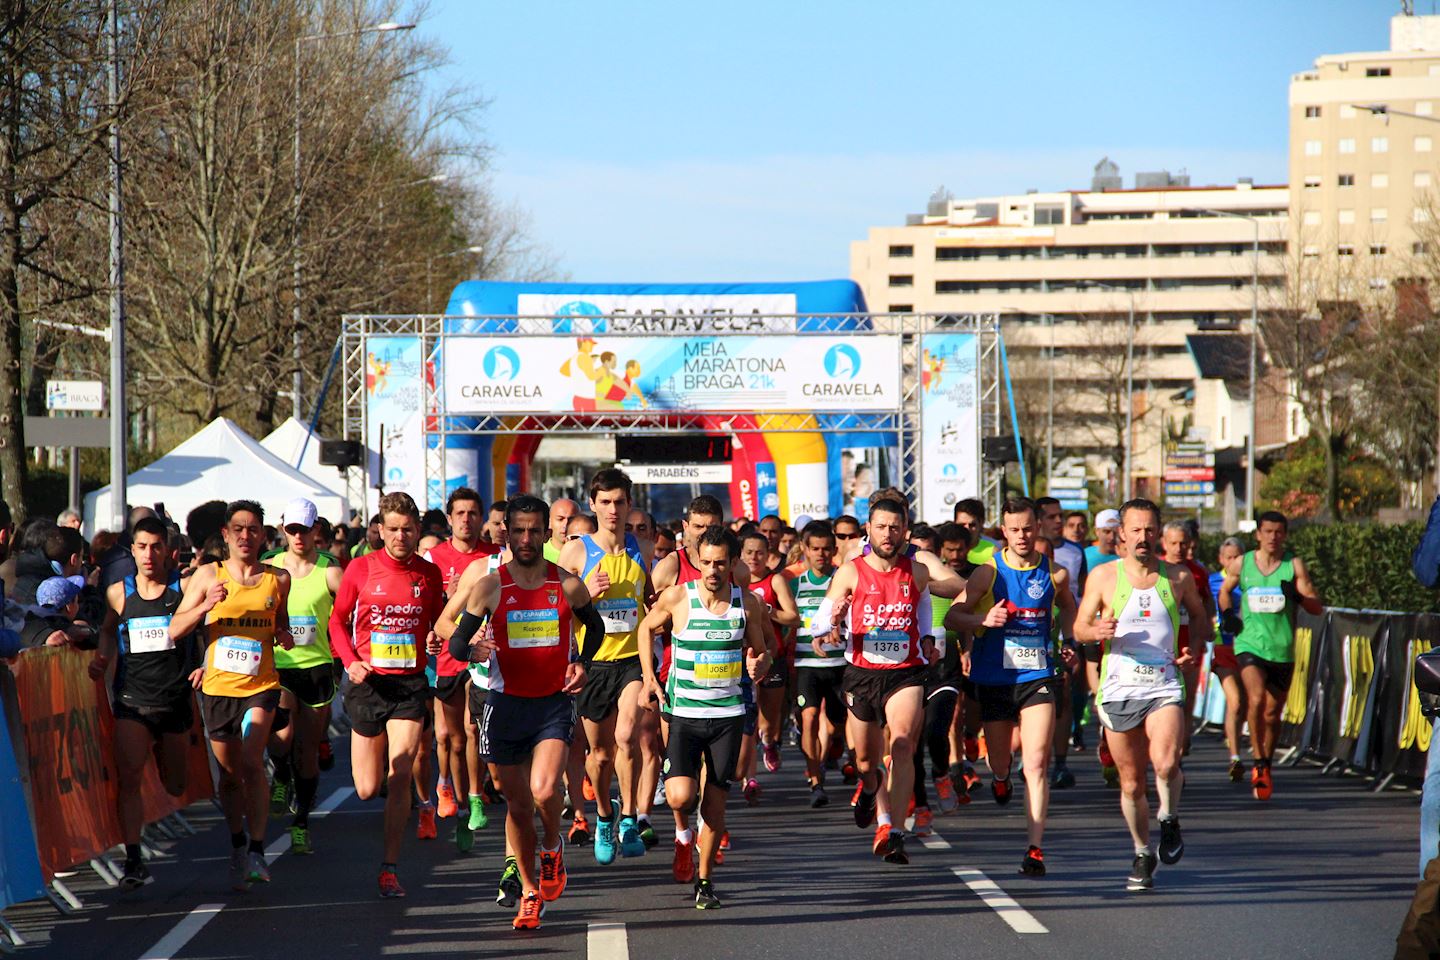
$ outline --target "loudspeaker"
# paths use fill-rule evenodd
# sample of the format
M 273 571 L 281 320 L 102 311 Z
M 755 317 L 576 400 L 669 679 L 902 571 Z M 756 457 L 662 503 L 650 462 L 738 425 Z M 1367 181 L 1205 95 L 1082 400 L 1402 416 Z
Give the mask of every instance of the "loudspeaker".
M 982 438 L 982 458 L 985 462 L 994 463 L 1001 463 L 1018 462 L 1018 450 L 1015 435 L 1002 435 Z
M 362 445 L 359 441 L 349 440 L 329 440 L 320 442 L 319 461 L 322 465 L 334 466 L 342 469 L 362 465 L 364 454 Z

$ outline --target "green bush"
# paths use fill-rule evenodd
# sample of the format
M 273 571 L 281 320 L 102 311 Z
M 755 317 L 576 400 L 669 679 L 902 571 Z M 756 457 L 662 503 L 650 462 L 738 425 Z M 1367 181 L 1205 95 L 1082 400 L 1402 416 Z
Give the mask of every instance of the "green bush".
M 1303 559 L 1322 598 L 1329 606 L 1419 612 L 1440 612 L 1440 591 L 1425 590 L 1410 571 L 1410 558 L 1425 528 L 1419 523 L 1390 526 L 1354 523 L 1329 525 L 1312 524 L 1293 528 L 1287 545 Z M 1201 537 L 1197 555 L 1214 570 L 1219 546 L 1227 534 L 1206 534 Z M 1253 538 L 1244 534 L 1235 535 L 1253 549 Z

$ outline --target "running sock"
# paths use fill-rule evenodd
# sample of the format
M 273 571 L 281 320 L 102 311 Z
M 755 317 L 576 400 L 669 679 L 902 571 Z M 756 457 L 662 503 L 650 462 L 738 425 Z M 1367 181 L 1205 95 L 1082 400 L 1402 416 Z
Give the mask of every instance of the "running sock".
M 1151 845 L 1147 843 L 1143 845 L 1136 845 L 1135 850 L 1136 856 L 1148 855 L 1152 853 Z
M 1232 753 L 1229 758 L 1231 763 L 1236 763 L 1240 761 L 1240 757 L 1238 753 Z
M 384 873 L 388 872 L 391 873 L 395 873 L 396 871 L 397 864 L 393 862 L 382 862 L 381 867 L 381 872 Z
M 542 842 L 539 846 L 540 852 L 545 852 L 554 853 L 559 851 L 561 846 L 560 842 L 558 840 L 553 847 L 546 847 Z
M 247 843 L 247 835 L 243 832 L 232 832 L 231 837 L 232 849 L 241 849 L 245 847 Z
M 291 762 L 292 754 L 288 753 L 280 757 L 272 758 L 274 766 L 274 778 L 277 783 L 289 785 L 293 782 L 294 774 Z
M 1158 800 L 1158 816 L 1163 819 L 1172 815 L 1172 811 L 1178 806 L 1184 781 L 1184 774 L 1182 769 L 1177 766 L 1171 778 L 1167 780 L 1162 780 L 1157 777 L 1155 783 Z
M 260 839 L 252 839 L 248 845 L 248 849 L 251 854 L 264 854 L 264 842 Z
M 142 862 L 141 844 L 133 844 L 125 843 L 126 861 L 127 864 L 136 864 Z
M 638 822 L 649 826 L 650 820 L 649 815 L 645 813 L 639 813 L 637 817 Z
M 437 783 L 437 788 L 442 790 L 451 786 L 451 781 L 449 777 L 443 776 L 439 776 Z
M 687 845 L 694 841 L 694 833 L 691 829 L 687 828 L 676 832 L 676 838 L 677 842 Z
M 296 812 L 293 822 L 294 826 L 308 828 L 308 814 L 313 808 L 318 789 L 319 777 L 298 777 L 296 781 Z
M 887 812 L 879 812 L 877 815 L 877 824 L 885 826 L 893 826 L 891 814 Z

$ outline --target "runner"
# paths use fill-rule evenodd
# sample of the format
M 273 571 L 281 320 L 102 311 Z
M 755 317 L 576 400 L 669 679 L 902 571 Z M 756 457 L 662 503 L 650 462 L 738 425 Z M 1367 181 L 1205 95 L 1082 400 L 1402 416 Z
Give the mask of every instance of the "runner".
M 542 558 L 549 525 L 548 506 L 536 497 L 523 495 L 508 500 L 505 520 L 512 559 L 478 582 L 449 641 L 449 654 L 459 662 L 474 660 L 491 664 L 489 692 L 483 710 L 481 753 L 496 766 L 507 806 L 506 839 L 522 887 L 514 929 L 538 929 L 547 903 L 558 899 L 568 885 L 559 828 L 563 795 L 560 787 L 576 715 L 572 696 L 586 684 L 586 668 L 605 637 L 604 626 L 583 582 Z M 576 662 L 572 621 L 586 624 L 586 647 Z M 539 839 L 539 874 L 537 880 L 535 816 L 538 812 L 544 834 Z
M 280 708 L 287 712 L 290 722 L 271 736 L 269 748 L 275 775 L 271 798 L 271 814 L 279 816 L 293 808 L 289 851 L 301 856 L 314 853 L 308 830 L 308 818 L 318 791 L 320 744 L 325 741 L 335 689 L 334 658 L 329 645 L 329 618 L 342 576 L 339 566 L 320 554 L 316 543 L 317 509 L 311 501 L 301 498 L 289 502 L 282 517 L 282 527 L 290 541 L 286 552 L 270 559 L 270 564 L 288 571 L 291 585 L 287 605 L 293 648 L 274 652 L 281 688 Z
M 1240 730 L 1246 711 L 1245 695 L 1240 680 L 1239 666 L 1235 657 L 1233 634 L 1220 629 L 1216 631 L 1212 649 L 1211 670 L 1220 681 L 1226 702 L 1224 726 L 1226 742 L 1230 752 L 1228 773 L 1232 782 L 1238 782 L 1244 777 L 1244 767 L 1240 758 Z M 1246 550 L 1239 538 L 1229 537 L 1221 545 L 1218 552 L 1219 569 L 1209 576 L 1211 595 L 1218 598 L 1228 569 Z M 1230 609 L 1239 609 L 1239 587 L 1230 589 Z
M 987 562 L 999 546 L 996 541 L 985 535 L 984 530 L 986 514 L 984 503 L 980 499 L 971 498 L 958 501 L 953 508 L 953 521 L 968 532 L 971 544 L 968 556 L 969 561 L 977 566 Z
M 1043 496 L 1035 501 L 1038 510 L 1041 538 L 1050 545 L 1052 560 L 1066 571 L 1071 591 L 1077 605 L 1081 597 L 1087 572 L 1084 549 L 1063 537 L 1063 518 L 1059 499 Z M 1075 669 L 1067 668 L 1059 672 L 1060 690 L 1057 702 L 1056 730 L 1053 744 L 1054 766 L 1050 784 L 1057 789 L 1067 789 L 1075 785 L 1075 776 L 1068 766 L 1068 756 L 1071 740 L 1075 687 L 1083 686 L 1082 679 L 1077 677 L 1078 663 Z
M 1204 566 L 1192 559 L 1194 545 L 1188 521 L 1172 520 L 1164 525 L 1161 558 L 1169 566 L 1186 568 L 1191 576 L 1213 629 L 1216 610 L 1209 584 L 1209 573 Z M 1191 718 L 1194 714 L 1194 705 L 1199 686 L 1205 646 L 1202 642 L 1191 658 L 1180 668 L 1185 690 L 1184 714 L 1185 718 L 1183 756 L 1188 756 L 1191 742 Z M 1179 644 L 1182 649 L 1194 646 L 1189 640 L 1189 611 L 1182 606 L 1179 610 Z
M 1117 546 L 1120 524 L 1120 513 L 1113 509 L 1100 510 L 1096 517 L 1095 524 L 1096 542 L 1085 549 L 1087 568 L 1091 573 L 1103 565 L 1120 559 Z
M 345 571 L 330 619 L 330 644 L 353 684 L 345 696 L 345 709 L 352 722 L 351 759 L 355 792 L 362 801 L 375 797 L 388 782 L 384 811 L 384 851 L 378 880 L 380 897 L 404 897 L 396 870 L 410 804 L 411 775 L 430 695 L 421 650 L 434 655 L 441 645 L 432 629 L 445 604 L 439 568 L 415 554 L 420 514 L 413 500 L 403 492 L 383 495 L 378 506 L 382 521 L 382 549 L 352 561 Z
M 275 666 L 274 647 L 293 648 L 286 609 L 291 583 L 289 573 L 260 564 L 258 558 L 264 543 L 262 507 L 252 501 L 236 500 L 227 506 L 222 533 L 229 555 L 222 563 L 201 567 L 191 578 L 169 626 L 170 639 L 179 644 L 204 621 L 209 633 L 202 687 L 205 726 L 220 770 L 219 799 L 231 835 L 230 882 L 233 890 L 244 891 L 254 882 L 269 882 L 270 875 L 263 851 L 268 809 L 264 754 L 280 699 L 280 682 Z
M 794 648 L 796 702 L 800 709 L 801 725 L 800 746 L 806 762 L 806 778 L 810 788 L 810 806 L 817 809 L 830 803 L 824 786 L 826 761 L 843 751 L 846 713 L 841 686 L 846 661 L 843 656 L 818 651 L 805 639 L 811 636 L 814 616 L 828 591 L 835 569 L 836 541 L 829 523 L 817 519 L 806 526 L 803 536 L 805 569 L 788 575 L 790 588 L 802 622 Z
M 1256 799 L 1269 800 L 1273 790 L 1271 765 L 1280 716 L 1294 673 L 1294 622 L 1297 606 L 1314 615 L 1323 614 L 1323 604 L 1312 583 L 1304 561 L 1285 550 L 1289 524 L 1283 513 L 1268 511 L 1259 516 L 1256 536 L 1258 548 L 1231 562 L 1218 597 L 1225 628 L 1235 634 L 1234 648 L 1247 701 L 1252 756 L 1251 787 Z M 1243 615 L 1231 604 L 1232 592 L 1237 586 L 1242 597 Z
M 120 885 L 123 890 L 135 890 L 154 879 L 142 859 L 141 844 L 144 821 L 141 788 L 145 770 L 153 755 L 162 785 L 171 796 L 183 795 L 186 785 L 186 750 L 193 721 L 193 693 L 203 676 L 203 660 L 193 635 L 177 641 L 170 638 L 169 627 L 186 587 L 175 565 L 177 549 L 164 522 L 152 516 L 138 520 L 132 531 L 130 552 L 137 571 L 106 590 L 106 613 L 97 650 L 89 669 L 92 679 L 102 679 L 112 661 L 115 665 L 112 687 L 114 738 L 118 777 L 117 805 L 126 855 Z
M 1066 514 L 1064 524 L 1064 537 L 1067 541 L 1075 544 L 1080 547 L 1083 553 L 1088 533 L 1088 518 L 1084 511 L 1072 511 Z
M 1060 692 L 1051 644 L 1053 608 L 1059 610 L 1063 665 L 1069 669 L 1076 661 L 1073 634 L 1076 605 L 1066 569 L 1056 567 L 1038 550 L 1039 529 L 1035 505 L 1026 498 L 1009 498 L 1001 507 L 1004 548 L 975 570 L 961 599 L 955 602 L 945 620 L 945 628 L 964 635 L 977 633 L 969 659 L 971 679 L 976 687 L 989 764 L 994 776 L 990 788 L 997 804 L 1004 805 L 1011 800 L 1012 745 L 1015 728 L 1019 729 L 1026 790 L 1028 847 L 1019 869 L 1025 876 L 1044 877 L 1046 870 L 1041 846 L 1049 801 L 1048 765 L 1055 732 L 1056 698 Z
M 889 811 L 904 811 L 913 794 L 915 769 L 914 753 L 922 722 L 926 664 L 935 658 L 927 569 L 904 555 L 908 510 L 902 501 L 884 497 L 871 504 L 867 527 L 870 552 L 840 567 L 812 621 L 812 650 L 822 656 L 824 647 L 844 644 L 847 663 L 842 681 L 850 714 L 848 732 L 860 772 L 861 788 L 854 810 L 856 825 L 863 829 L 877 822 L 872 852 L 893 863 L 908 864 L 903 828 L 894 826 Z M 880 761 L 883 750 L 882 720 L 889 727 L 891 764 L 888 773 L 889 810 L 876 813 Z M 835 611 L 846 607 L 847 641 L 834 622 Z
M 731 570 L 740 550 L 735 536 L 719 527 L 706 530 L 697 546 L 700 579 L 666 588 L 639 627 L 640 643 L 649 644 L 656 632 L 672 625 L 673 664 L 663 689 L 648 658 L 643 661 L 646 709 L 664 708 L 671 715 L 666 767 L 666 797 L 673 810 L 687 816 L 698 808 L 707 828 L 702 834 L 694 897 L 696 909 L 718 909 L 721 905 L 711 879 L 725 828 L 726 801 L 744 733 L 746 706 L 739 682 L 744 672 L 757 684 L 770 665 L 761 625 L 768 615 L 759 599 L 732 582 Z M 688 828 L 675 842 L 693 849 L 694 839 Z M 705 782 L 702 793 L 700 782 L 703 767 Z
M 1096 689 L 1096 712 L 1106 731 L 1110 749 L 1120 773 L 1121 808 L 1134 842 L 1135 856 L 1126 889 L 1135 891 L 1152 888 L 1157 852 L 1151 849 L 1146 766 L 1154 767 L 1160 828 L 1159 860 L 1172 865 L 1183 857 L 1184 847 L 1178 813 L 1184 777 L 1180 764 L 1187 723 L 1184 707 L 1184 667 L 1202 652 L 1211 632 L 1211 622 L 1191 572 L 1184 565 L 1171 565 L 1158 558 L 1157 540 L 1161 534 L 1161 510 L 1148 500 L 1135 499 L 1121 507 L 1121 536 L 1128 549 L 1123 561 L 1104 565 L 1091 574 L 1076 620 L 1076 635 L 1086 646 L 1087 670 Z M 1181 644 L 1181 608 L 1189 613 L 1188 644 Z
M 766 539 L 767 549 L 766 565 L 771 572 L 775 572 L 781 569 L 786 563 L 784 552 L 779 548 L 785 525 L 779 516 L 770 513 L 759 520 L 759 533 Z M 744 548 L 742 541 L 742 553 Z
M 777 772 L 781 767 L 780 743 L 782 718 L 788 683 L 789 631 L 800 623 L 800 616 L 783 573 L 773 573 L 771 563 L 773 556 L 766 535 L 756 532 L 742 538 L 740 560 L 749 573 L 749 590 L 761 600 L 776 637 L 776 647 L 769 670 L 758 684 L 756 698 L 758 702 L 760 749 L 767 772 Z M 747 798 L 753 793 L 758 795 L 759 784 L 752 777 L 744 784 Z
M 569 538 L 569 529 L 571 522 L 579 512 L 579 505 L 573 500 L 566 498 L 559 498 L 551 505 L 549 518 L 550 536 L 544 546 L 543 556 L 548 562 L 557 563 L 562 549 Z
M 650 587 L 651 544 L 623 532 L 631 501 L 631 479 L 621 470 L 610 468 L 595 473 L 589 485 L 590 508 L 595 512 L 597 530 L 565 545 L 558 565 L 584 580 L 604 621 L 606 635 L 576 703 L 590 749 L 586 766 L 596 797 L 598 823 L 594 837 L 594 856 L 599 864 L 613 863 L 618 845 L 622 857 L 642 856 L 647 851 L 636 816 L 641 757 L 640 731 L 641 660 L 636 631 Z M 618 773 L 621 806 L 618 815 L 612 806 L 611 783 Z

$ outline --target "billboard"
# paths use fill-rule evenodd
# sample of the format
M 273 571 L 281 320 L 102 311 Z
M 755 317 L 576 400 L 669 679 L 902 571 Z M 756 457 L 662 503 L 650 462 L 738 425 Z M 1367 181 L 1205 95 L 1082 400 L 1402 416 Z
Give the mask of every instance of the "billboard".
M 445 339 L 442 365 L 446 410 L 451 414 L 563 413 L 620 411 L 730 412 L 804 410 L 893 411 L 902 403 L 900 337 L 891 335 L 853 336 L 762 336 L 616 337 L 583 333 L 575 337 L 527 336 L 497 338 L 456 336 Z
M 380 477 L 371 477 L 372 487 L 367 494 L 367 513 L 374 513 L 380 492 L 406 492 L 423 511 L 434 498 L 427 497 L 425 470 L 425 438 L 423 411 L 424 362 L 421 338 L 414 336 L 368 337 L 365 342 L 366 440 L 368 448 L 380 455 Z
M 976 336 L 968 333 L 925 334 L 922 340 L 921 399 L 922 437 L 921 518 L 930 521 L 949 519 L 955 503 L 962 499 L 979 496 L 982 490 L 979 464 L 978 343 Z

